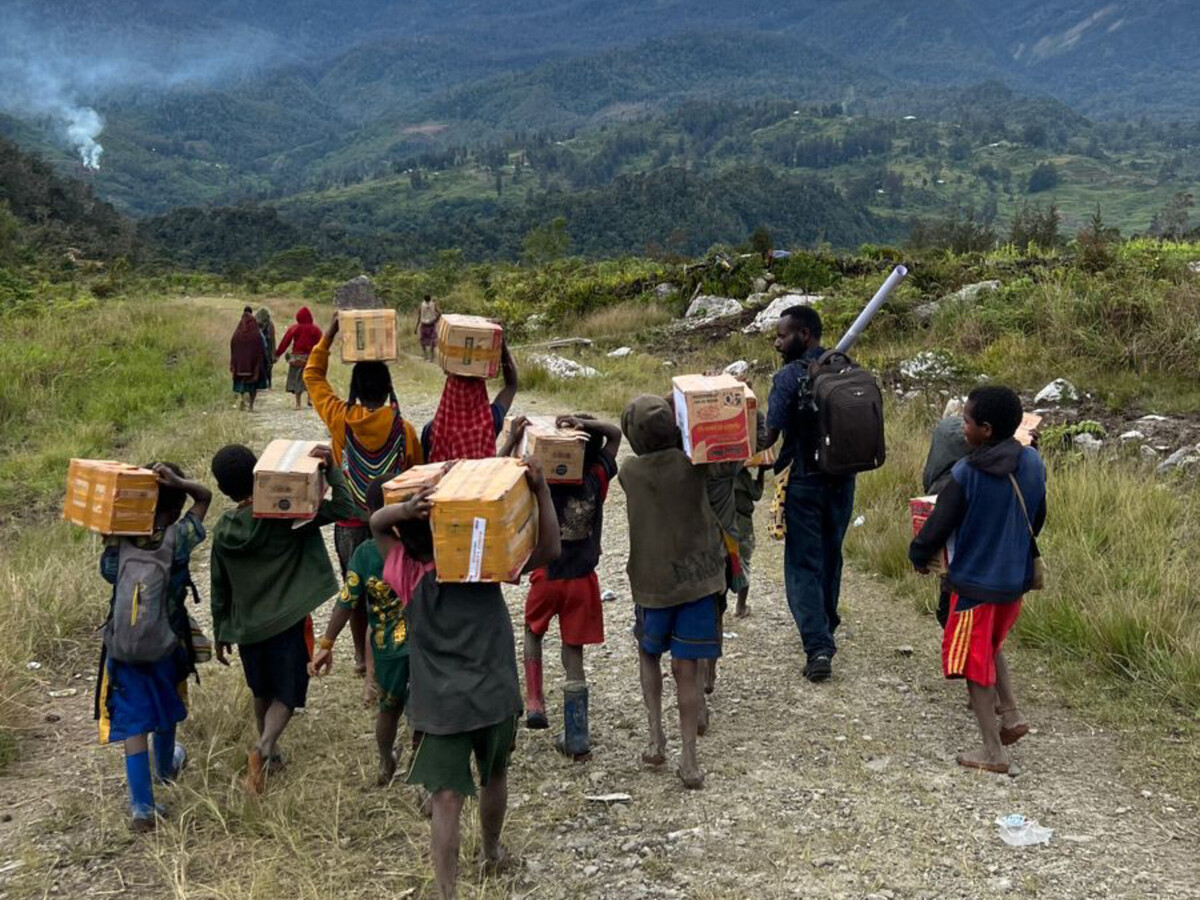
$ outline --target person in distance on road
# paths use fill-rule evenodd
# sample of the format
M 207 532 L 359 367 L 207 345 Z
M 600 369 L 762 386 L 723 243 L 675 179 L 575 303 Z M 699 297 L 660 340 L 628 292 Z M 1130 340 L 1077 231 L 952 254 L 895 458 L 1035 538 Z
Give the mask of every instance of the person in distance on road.
M 302 396 L 305 392 L 304 372 L 310 353 L 322 338 L 321 329 L 314 324 L 312 315 L 308 307 L 301 307 L 296 314 L 296 322 L 288 328 L 275 351 L 276 360 L 288 353 L 290 347 L 292 352 L 287 356 L 289 365 L 286 391 L 295 395 L 295 409 L 300 409 Z M 312 405 L 311 399 L 307 402 Z
M 416 329 L 425 361 L 430 362 L 434 361 L 437 347 L 437 329 L 441 316 L 441 312 L 436 302 L 430 295 L 426 294 L 418 309 Z

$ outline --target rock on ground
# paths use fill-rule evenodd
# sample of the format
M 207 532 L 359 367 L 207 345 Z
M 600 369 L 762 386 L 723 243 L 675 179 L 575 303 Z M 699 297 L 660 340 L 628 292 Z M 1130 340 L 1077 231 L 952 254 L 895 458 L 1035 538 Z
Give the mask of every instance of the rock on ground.
M 724 373 L 738 377 L 744 375 L 751 365 L 746 360 L 738 360 L 725 367 Z
M 1059 378 L 1046 385 L 1034 398 L 1034 404 L 1053 403 L 1069 403 L 1077 401 L 1080 395 L 1076 387 L 1070 382 L 1063 378 Z
M 929 322 L 942 306 L 960 304 L 966 306 L 974 305 L 982 295 L 993 292 L 999 289 L 1002 284 L 997 280 L 989 280 L 968 285 L 955 292 L 940 299 L 923 304 L 917 307 L 914 312 L 918 320 L 922 322 Z
M 621 358 L 629 356 L 633 352 L 631 347 L 625 346 L 616 349 L 608 353 L 607 356 L 611 358 Z
M 911 380 L 917 381 L 949 378 L 959 374 L 959 367 L 950 354 L 943 351 L 923 351 L 915 356 L 902 362 L 899 367 L 899 371 L 902 376 Z
M 686 313 L 686 318 L 718 318 L 740 314 L 744 310 L 741 302 L 733 298 L 705 295 L 698 295 L 691 302 Z
M 384 304 L 375 291 L 373 283 L 367 275 L 362 274 L 344 283 L 336 289 L 334 300 L 335 306 L 340 309 L 374 309 L 383 308 Z
M 552 377 L 561 378 L 593 377 L 598 374 L 597 370 L 564 357 L 553 354 L 536 354 L 531 357 L 532 362 L 546 370 Z
M 775 328 L 783 312 L 793 306 L 812 306 L 824 299 L 822 295 L 814 295 L 794 293 L 786 293 L 777 297 L 764 309 L 759 312 L 752 323 L 742 330 L 748 334 L 768 332 Z
M 1161 475 L 1176 470 L 1190 469 L 1200 463 L 1200 445 L 1182 447 L 1170 455 L 1157 466 L 1156 472 Z

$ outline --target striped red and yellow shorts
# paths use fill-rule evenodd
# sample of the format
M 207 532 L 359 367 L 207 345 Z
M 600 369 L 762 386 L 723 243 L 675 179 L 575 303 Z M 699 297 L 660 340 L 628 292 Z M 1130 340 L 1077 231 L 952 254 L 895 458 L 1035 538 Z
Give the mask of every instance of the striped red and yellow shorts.
M 942 651 L 943 671 L 946 678 L 963 678 L 986 687 L 994 686 L 996 679 L 995 656 L 1018 617 L 1022 604 L 1021 600 L 1003 604 L 984 603 L 965 610 L 958 610 L 959 598 L 957 594 L 951 594 L 950 611 L 945 627 Z

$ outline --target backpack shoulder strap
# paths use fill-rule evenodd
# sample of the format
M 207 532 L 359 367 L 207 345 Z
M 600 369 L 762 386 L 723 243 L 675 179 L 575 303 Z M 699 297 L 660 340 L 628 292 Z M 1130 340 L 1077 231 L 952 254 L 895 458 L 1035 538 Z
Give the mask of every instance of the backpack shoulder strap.
M 1033 528 L 1024 497 L 1014 473 L 1009 473 L 1009 479 L 1022 511 L 1030 537 L 1035 537 Z

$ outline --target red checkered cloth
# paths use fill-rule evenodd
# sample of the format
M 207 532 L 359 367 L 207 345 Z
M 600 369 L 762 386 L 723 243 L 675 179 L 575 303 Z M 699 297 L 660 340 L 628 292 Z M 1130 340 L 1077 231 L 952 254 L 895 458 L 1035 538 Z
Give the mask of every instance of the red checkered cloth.
M 449 375 L 433 422 L 429 463 L 463 459 L 482 459 L 494 456 L 496 451 L 496 437 L 486 383 L 483 379 L 453 375 Z

